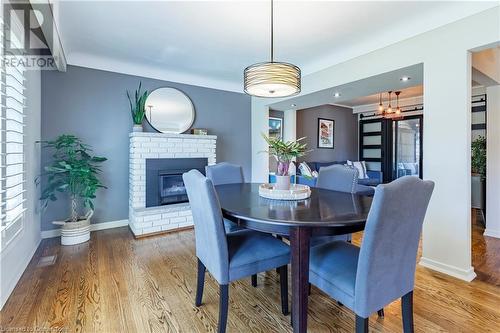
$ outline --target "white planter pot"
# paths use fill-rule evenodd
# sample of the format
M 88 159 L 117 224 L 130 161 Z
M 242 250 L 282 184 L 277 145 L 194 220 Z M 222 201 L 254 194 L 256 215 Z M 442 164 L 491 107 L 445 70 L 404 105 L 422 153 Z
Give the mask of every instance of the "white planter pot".
M 276 183 L 275 188 L 279 190 L 289 190 L 290 188 L 290 176 L 280 176 L 276 175 Z
M 135 132 L 143 132 L 143 126 L 141 125 L 134 124 L 132 131 Z
M 484 210 L 486 201 L 486 187 L 485 180 L 479 175 L 473 174 L 471 177 L 471 204 L 472 208 L 475 208 Z
M 75 222 L 70 222 L 69 220 L 63 221 L 54 221 L 52 224 L 61 225 L 61 245 L 74 245 L 82 243 L 89 241 L 90 237 L 90 219 L 94 212 L 90 212 L 85 216 L 79 217 L 79 221 Z

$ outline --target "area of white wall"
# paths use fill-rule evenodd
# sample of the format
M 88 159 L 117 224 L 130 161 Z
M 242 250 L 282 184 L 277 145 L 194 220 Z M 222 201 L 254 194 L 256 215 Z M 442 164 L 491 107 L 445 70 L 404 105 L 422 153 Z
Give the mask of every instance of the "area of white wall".
M 284 130 L 283 137 L 285 141 L 289 141 L 296 140 L 296 110 L 288 110 L 284 111 Z
M 486 88 L 487 98 L 487 151 L 486 200 L 486 228 L 484 235 L 492 237 L 500 238 L 500 85 Z
M 38 247 L 41 240 L 41 233 L 40 228 L 41 222 L 37 207 L 40 194 L 40 190 L 36 186 L 34 182 L 35 177 L 40 173 L 40 146 L 36 142 L 41 138 L 41 84 L 39 71 L 26 71 L 26 94 L 27 98 L 25 135 L 26 167 L 26 210 L 23 229 L 15 238 L 2 252 L 0 256 L 0 309 L 2 308 L 10 295 Z
M 422 265 L 465 280 L 471 280 L 476 276 L 471 265 L 470 228 L 470 140 L 471 130 L 470 99 L 471 65 L 469 50 L 499 41 L 500 7 L 496 7 L 459 21 L 339 64 L 304 77 L 302 94 L 306 94 L 420 63 L 424 63 L 424 103 L 425 107 L 424 128 L 424 150 L 425 154 L 423 166 L 424 178 L 433 180 L 436 184 L 424 224 Z M 258 133 L 266 130 L 266 119 L 268 104 L 276 102 L 260 98 L 252 98 L 252 181 L 264 181 L 267 168 L 267 158 L 264 154 L 259 156 L 257 152 L 265 149 L 265 144 Z

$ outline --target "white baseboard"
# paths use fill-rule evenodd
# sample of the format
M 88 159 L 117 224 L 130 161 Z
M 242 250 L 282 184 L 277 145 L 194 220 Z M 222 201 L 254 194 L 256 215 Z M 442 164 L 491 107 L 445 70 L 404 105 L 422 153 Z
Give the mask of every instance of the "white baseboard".
M 427 268 L 449 275 L 468 282 L 472 281 L 476 276 L 475 272 L 473 267 L 471 267 L 467 270 L 464 270 L 457 267 L 445 264 L 427 258 L 421 257 L 419 264 Z
M 90 229 L 91 231 L 95 231 L 115 228 L 119 227 L 128 226 L 128 219 L 124 219 L 126 220 L 120 220 L 100 223 L 92 224 L 90 225 Z M 54 230 L 50 230 L 42 231 L 41 234 L 42 239 L 50 238 L 59 237 L 61 233 L 60 229 L 52 229 Z
M 483 234 L 485 236 L 493 237 L 496 238 L 500 238 L 500 232 L 499 230 L 495 230 L 486 228 Z

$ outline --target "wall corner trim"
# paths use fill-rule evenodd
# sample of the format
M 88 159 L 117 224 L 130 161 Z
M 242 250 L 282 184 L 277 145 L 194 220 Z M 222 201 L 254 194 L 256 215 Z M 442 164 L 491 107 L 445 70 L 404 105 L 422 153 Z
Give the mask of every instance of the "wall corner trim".
M 127 218 L 123 220 L 111 221 L 107 222 L 92 224 L 91 224 L 90 228 L 91 232 L 94 231 L 109 229 L 121 227 L 126 226 L 128 226 L 129 222 Z M 41 236 L 43 240 L 44 239 L 58 237 L 62 234 L 60 229 L 54 229 L 52 230 L 46 230 L 41 232 Z
M 489 229 L 487 227 L 483 234 L 485 236 L 497 238 L 500 238 L 500 230 Z
M 419 264 L 420 265 L 427 268 L 452 276 L 465 281 L 470 282 L 476 277 L 476 272 L 475 274 L 473 266 L 466 270 L 453 266 L 442 263 L 425 257 L 421 257 Z

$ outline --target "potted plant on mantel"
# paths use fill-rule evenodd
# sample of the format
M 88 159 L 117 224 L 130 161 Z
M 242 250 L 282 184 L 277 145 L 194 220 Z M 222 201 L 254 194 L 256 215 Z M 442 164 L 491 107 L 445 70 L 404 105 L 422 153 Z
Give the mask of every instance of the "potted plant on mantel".
M 282 190 L 286 190 L 290 189 L 290 183 L 289 166 L 293 159 L 304 156 L 307 152 L 307 144 L 299 142 L 304 139 L 304 137 L 293 141 L 289 141 L 285 142 L 277 137 L 269 137 L 264 134 L 262 134 L 268 145 L 270 150 L 266 151 L 275 158 L 277 162 L 276 183 L 276 189 Z
M 135 99 L 133 102 L 128 90 L 127 92 L 127 96 L 129 100 L 132 118 L 134 124 L 133 128 L 133 132 L 143 132 L 142 124 L 145 116 L 145 106 L 146 100 L 148 96 L 148 91 L 141 92 L 141 81 L 138 88 L 135 92 Z
M 486 181 L 486 137 L 480 136 L 474 140 L 471 145 L 471 169 L 472 173 L 471 177 L 471 196 L 472 208 L 484 210 L 485 206 L 486 192 L 485 179 Z
M 68 193 L 71 203 L 71 216 L 67 219 L 63 221 L 55 221 L 52 223 L 61 226 L 61 245 L 72 245 L 87 242 L 90 238 L 90 220 L 94 211 L 94 206 L 93 201 L 96 197 L 96 191 L 100 188 L 106 188 L 100 181 L 98 177 L 101 171 L 99 164 L 107 160 L 103 157 L 91 156 L 92 151 L 90 147 L 75 136 L 71 135 L 62 135 L 53 141 L 41 141 L 43 148 L 54 150 L 50 165 L 44 167 L 44 172 L 36 179 L 37 185 L 42 177 L 46 177 L 47 181 L 41 195 L 42 208 L 46 208 L 49 202 L 57 200 L 57 193 Z M 81 202 L 87 210 L 86 214 L 79 216 L 79 205 Z

